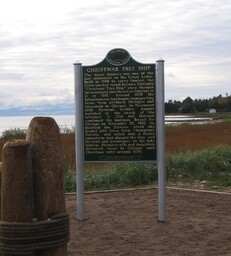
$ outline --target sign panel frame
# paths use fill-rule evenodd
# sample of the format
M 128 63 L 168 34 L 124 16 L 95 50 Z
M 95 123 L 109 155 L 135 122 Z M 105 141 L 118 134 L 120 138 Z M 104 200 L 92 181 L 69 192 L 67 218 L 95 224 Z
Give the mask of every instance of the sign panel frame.
M 155 104 L 156 90 L 155 86 L 156 76 L 156 64 L 146 64 L 135 61 L 125 49 L 114 49 L 109 52 L 104 60 L 97 64 L 92 66 L 83 66 L 83 77 L 83 105 L 84 133 L 84 162 L 102 162 L 147 161 L 156 161 L 156 108 Z
M 165 153 L 165 121 L 164 98 L 164 60 L 161 59 L 156 61 L 156 69 L 155 71 L 156 75 L 155 84 L 156 82 L 155 100 L 156 130 L 156 160 L 158 167 L 158 221 L 162 222 L 166 222 L 166 169 L 165 165 L 166 160 Z M 83 68 L 81 63 L 77 62 L 74 65 L 75 95 L 75 134 L 76 156 L 76 172 L 77 194 L 77 219 L 80 221 L 84 221 L 86 219 L 85 215 L 84 192 L 84 141 L 83 106 Z M 107 61 L 118 67 L 122 66 L 128 63 L 131 57 L 126 50 L 122 49 L 113 49 L 108 53 L 106 57 Z M 150 64 L 145 64 L 139 63 L 142 65 L 148 65 Z

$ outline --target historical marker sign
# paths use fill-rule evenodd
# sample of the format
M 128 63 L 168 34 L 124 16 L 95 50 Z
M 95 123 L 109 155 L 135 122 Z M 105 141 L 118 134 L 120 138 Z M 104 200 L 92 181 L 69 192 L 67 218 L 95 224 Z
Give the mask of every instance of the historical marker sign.
M 84 161 L 151 161 L 156 160 L 156 129 L 155 106 L 155 78 L 156 68 L 155 64 L 143 64 L 135 61 L 125 49 L 114 49 L 109 52 L 104 60 L 98 64 L 93 66 L 83 66 L 83 108 L 84 130 Z
M 77 218 L 81 221 L 85 220 L 84 199 L 84 161 L 156 161 L 158 164 L 158 220 L 162 222 L 166 221 L 166 182 L 165 159 L 165 131 L 164 108 L 164 60 L 157 60 L 156 64 L 143 64 L 135 61 L 125 49 L 113 49 L 107 55 L 103 61 L 96 65 L 92 66 L 83 66 L 78 62 L 74 63 L 75 85 L 76 129 L 76 135 L 75 139 L 76 145 L 77 193 Z

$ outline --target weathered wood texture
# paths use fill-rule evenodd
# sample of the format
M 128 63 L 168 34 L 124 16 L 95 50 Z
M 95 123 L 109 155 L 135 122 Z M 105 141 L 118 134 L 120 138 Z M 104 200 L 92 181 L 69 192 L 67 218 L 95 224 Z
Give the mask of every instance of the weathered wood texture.
M 2 182 L 1 205 L 1 217 L 2 221 L 13 222 L 31 222 L 34 216 L 33 197 L 33 183 L 31 163 L 30 152 L 30 146 L 28 142 L 24 140 L 16 140 L 14 141 L 10 141 L 5 144 L 3 148 L 2 175 Z
M 1 214 L 1 220 L 7 222 L 32 222 L 34 215 L 33 192 L 33 181 L 31 163 L 30 151 L 30 147 L 29 143 L 25 140 L 17 140 L 13 141 L 10 141 L 5 144 L 3 148 L 2 161 L 2 173 Z
M 36 117 L 31 120 L 27 134 L 26 140 L 30 143 L 32 151 L 32 159 L 34 182 L 35 213 L 35 217 L 39 220 L 46 220 L 52 216 L 57 214 L 66 212 L 64 185 L 64 178 L 63 159 L 61 147 L 59 127 L 58 126 L 53 118 L 45 117 Z M 66 246 L 62 246 L 52 249 L 40 251 L 36 253 L 43 256 L 47 255 L 52 256 L 62 256 L 66 255 Z

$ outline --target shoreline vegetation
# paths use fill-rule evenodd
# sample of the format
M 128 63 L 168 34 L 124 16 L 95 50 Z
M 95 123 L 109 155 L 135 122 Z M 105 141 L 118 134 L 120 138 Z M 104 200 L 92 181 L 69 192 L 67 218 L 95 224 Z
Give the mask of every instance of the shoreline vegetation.
M 219 115 L 218 113 L 211 115 L 223 121 L 212 123 L 207 123 L 202 125 L 190 124 L 166 125 L 166 162 L 167 186 L 174 186 L 184 188 L 189 188 L 225 191 L 231 191 L 231 113 L 227 113 Z M 85 191 L 104 190 L 152 186 L 157 186 L 158 178 L 156 163 L 121 163 L 111 164 L 101 163 L 93 164 L 87 163 L 85 166 Z M 75 163 L 75 153 L 74 136 L 73 132 L 67 130 L 66 133 L 61 133 L 62 148 L 64 157 L 65 181 L 66 192 L 72 192 L 76 191 Z M 18 129 L 13 129 L 4 132 L 2 137 L 0 137 L 0 153 L 6 140 L 25 138 L 25 131 Z
M 230 112 L 231 110 L 231 95 L 227 95 L 229 94 L 227 92 L 225 96 L 220 95 L 212 98 L 206 99 L 194 99 L 194 100 L 189 97 L 186 98 L 182 101 L 170 100 L 167 102 L 165 102 L 165 113 L 169 114 L 172 113 L 201 113 L 208 112 L 212 109 L 213 110 L 217 110 L 214 112 Z

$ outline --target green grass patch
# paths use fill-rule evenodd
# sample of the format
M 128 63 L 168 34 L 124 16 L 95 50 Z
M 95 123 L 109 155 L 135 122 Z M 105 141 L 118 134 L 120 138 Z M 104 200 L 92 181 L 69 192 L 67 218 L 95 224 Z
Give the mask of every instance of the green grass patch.
M 221 189 L 231 186 L 231 146 L 220 146 L 218 147 L 212 147 L 200 151 L 183 153 L 167 157 L 166 164 L 167 178 L 167 182 L 172 183 L 182 183 L 192 184 L 197 181 L 202 182 L 205 189 Z M 86 191 L 118 189 L 125 188 L 144 187 L 150 185 L 157 185 L 158 175 L 157 166 L 152 163 L 122 163 L 120 164 L 114 164 L 102 170 L 85 170 L 84 177 L 84 185 Z M 65 185 L 67 193 L 76 191 L 76 183 L 75 172 L 71 170 L 70 166 L 66 165 L 65 172 Z
M 209 189 L 216 188 L 226 188 L 231 186 L 231 146 L 220 146 L 218 147 L 213 147 L 202 150 L 195 152 L 188 152 L 175 155 L 168 157 L 166 166 L 167 172 L 167 180 L 169 181 L 187 183 L 192 183 L 195 181 L 203 181 L 205 188 Z
M 84 175 L 84 186 L 86 191 L 102 190 L 106 190 L 137 187 L 145 186 L 153 184 L 157 181 L 157 165 L 147 163 L 143 164 L 137 163 L 122 163 L 120 164 L 114 164 L 104 169 L 100 170 L 85 170 Z M 75 187 L 71 182 L 75 182 L 73 177 L 75 177 L 75 171 L 70 169 L 65 169 L 65 182 L 66 192 L 75 192 Z
M 157 179 L 157 168 L 153 164 L 149 164 L 129 163 L 124 164 L 115 164 L 103 170 L 87 170 L 85 174 L 85 180 L 84 178 L 85 186 L 85 190 L 106 190 L 122 188 L 138 187 L 153 184 Z

